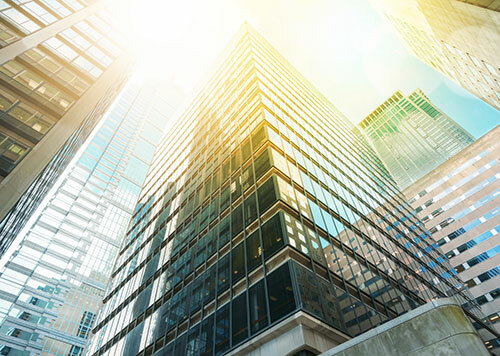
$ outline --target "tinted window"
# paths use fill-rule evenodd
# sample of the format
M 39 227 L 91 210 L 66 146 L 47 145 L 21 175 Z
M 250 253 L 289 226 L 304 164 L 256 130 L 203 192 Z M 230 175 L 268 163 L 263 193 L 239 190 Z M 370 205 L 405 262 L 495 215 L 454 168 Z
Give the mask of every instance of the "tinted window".
M 229 348 L 230 335 L 229 322 L 229 303 L 223 307 L 216 312 L 216 324 L 215 347 L 215 354 L 220 355 Z
M 243 230 L 243 204 L 239 204 L 235 209 L 234 208 L 231 214 L 231 221 L 232 237 L 234 237 L 238 234 Z
M 244 243 L 240 243 L 239 245 L 233 248 L 231 252 L 232 258 L 232 283 L 234 284 L 245 276 L 245 270 L 244 247 Z
M 220 206 L 220 210 L 221 212 L 225 210 L 228 206 L 229 208 L 230 200 L 230 187 L 228 186 L 223 190 L 221 191 Z
M 246 161 L 249 157 L 250 159 L 251 153 L 252 155 L 250 140 L 247 140 L 242 146 L 242 151 L 243 161 Z
M 262 252 L 260 244 L 260 235 L 258 229 L 248 237 L 246 241 L 247 257 L 247 264 L 249 273 L 253 269 L 261 264 L 261 254 Z
M 248 197 L 244 202 L 244 216 L 245 226 L 247 226 L 251 223 L 256 219 L 258 214 L 257 209 L 256 197 L 256 193 L 254 193 Z
M 264 224 L 261 229 L 262 233 L 262 238 L 264 250 L 264 255 L 266 260 L 276 252 L 284 246 L 284 237 L 282 227 L 280 214 L 277 214 Z
M 266 308 L 266 303 L 264 287 L 264 281 L 262 280 L 256 284 L 249 289 L 249 311 L 250 319 L 251 335 L 261 330 L 268 325 L 268 322 Z
M 217 266 L 218 271 L 217 288 L 217 293 L 219 294 L 229 287 L 229 254 L 227 254 L 219 260 Z
M 263 184 L 258 189 L 259 210 L 261 214 L 271 207 L 278 199 L 275 187 L 274 176 L 270 178 Z
M 220 248 L 230 241 L 230 229 L 229 216 L 227 216 L 228 217 L 224 218 L 219 225 L 219 233 L 218 248 Z
M 251 165 L 245 169 L 242 173 L 241 178 L 242 176 L 242 190 L 245 191 L 254 184 L 254 179 L 253 166 Z
M 269 150 L 265 150 L 260 156 L 256 158 L 254 162 L 255 172 L 255 177 L 257 181 L 260 177 L 261 177 L 271 168 L 271 164 Z
M 259 149 L 258 148 L 266 141 L 266 130 L 265 126 L 262 126 L 252 137 L 252 145 L 254 149 L 254 151 Z
M 200 355 L 204 356 L 213 355 L 212 351 L 213 343 L 213 332 L 214 314 L 204 320 L 201 325 L 200 342 Z
M 248 336 L 247 313 L 246 293 L 243 293 L 234 299 L 232 303 L 232 345 L 234 346 L 246 339 Z
M 291 280 L 288 262 L 267 276 L 268 296 L 270 310 L 271 322 L 274 322 L 280 319 L 296 309 L 296 305 Z

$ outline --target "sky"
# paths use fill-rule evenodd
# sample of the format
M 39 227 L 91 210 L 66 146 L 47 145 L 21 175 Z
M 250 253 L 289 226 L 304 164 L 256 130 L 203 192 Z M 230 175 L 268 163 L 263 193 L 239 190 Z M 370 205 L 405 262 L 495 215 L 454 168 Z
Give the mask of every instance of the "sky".
M 404 48 L 392 27 L 371 5 L 369 0 L 201 0 L 170 1 L 160 0 L 132 0 L 132 22 L 130 28 L 131 43 L 135 44 L 134 51 L 141 59 L 144 71 L 163 71 L 162 75 L 187 93 L 193 92 L 206 78 L 219 55 L 244 21 L 248 22 L 262 35 L 342 112 L 354 123 L 359 122 L 399 88 L 406 95 L 420 87 L 437 106 L 477 138 L 494 128 L 500 121 L 500 112 L 452 82 L 413 56 Z

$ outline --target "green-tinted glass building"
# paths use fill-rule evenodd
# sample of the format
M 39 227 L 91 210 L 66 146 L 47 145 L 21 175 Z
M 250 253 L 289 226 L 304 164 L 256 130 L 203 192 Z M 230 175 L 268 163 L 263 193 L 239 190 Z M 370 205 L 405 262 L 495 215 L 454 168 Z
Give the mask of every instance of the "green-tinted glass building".
M 421 90 L 417 89 L 408 96 L 403 95 L 401 91 L 396 92 L 362 121 L 359 126 L 366 136 L 398 185 L 402 190 L 474 142 L 474 138 L 464 129 L 434 105 Z
M 177 120 L 177 124 L 160 144 L 123 243 L 96 323 L 88 350 L 89 355 L 180 355 L 267 354 L 272 355 L 317 354 L 435 298 L 454 294 L 461 300 L 470 300 L 421 225 L 404 207 L 404 202 L 395 186 L 381 173 L 376 156 L 357 129 L 278 54 L 267 42 L 245 25 L 223 56 L 215 73 Z

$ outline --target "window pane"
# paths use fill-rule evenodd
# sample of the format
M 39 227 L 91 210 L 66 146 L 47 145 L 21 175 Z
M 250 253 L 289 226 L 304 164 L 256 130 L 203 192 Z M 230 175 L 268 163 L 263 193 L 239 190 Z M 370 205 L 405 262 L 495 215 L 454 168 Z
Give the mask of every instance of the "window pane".
M 201 325 L 200 344 L 200 355 L 205 356 L 213 355 L 212 351 L 213 343 L 213 330 L 214 316 L 213 314 L 203 321 Z
M 266 308 L 266 304 L 264 286 L 264 281 L 262 280 L 253 286 L 249 290 L 249 303 L 250 319 L 251 335 L 261 330 L 268 325 L 268 322 Z
M 217 266 L 218 273 L 217 290 L 218 295 L 220 295 L 223 291 L 229 287 L 229 254 L 227 254 L 219 260 Z
M 264 251 L 264 255 L 266 260 L 270 257 L 276 252 L 284 246 L 284 239 L 281 221 L 281 214 L 277 214 L 273 217 L 262 226 L 262 236 Z
M 291 282 L 289 265 L 285 264 L 267 276 L 268 295 L 270 310 L 271 322 L 274 322 L 280 319 L 296 309 L 296 305 L 292 286 Z
M 260 214 L 262 214 L 276 202 L 278 198 L 275 187 L 274 176 L 266 181 L 263 185 L 258 188 L 258 192 L 259 208 Z
M 254 181 L 253 166 L 251 165 L 245 169 L 242 174 L 242 191 L 244 192 L 254 184 Z
M 255 159 L 254 163 L 256 180 L 257 180 L 261 177 L 271 168 L 271 164 L 269 150 L 265 150 L 260 156 Z
M 254 221 L 257 217 L 257 210 L 256 197 L 256 193 L 254 193 L 248 197 L 244 202 L 244 214 L 245 226 L 247 226 Z
M 216 316 L 216 324 L 215 347 L 215 354 L 220 355 L 229 348 L 230 333 L 229 326 L 229 303 L 217 311 Z
M 240 243 L 239 245 L 233 248 L 231 252 L 232 256 L 232 283 L 235 283 L 245 276 L 245 270 L 244 247 L 244 243 Z
M 248 272 L 252 271 L 253 269 L 261 264 L 261 256 L 262 250 L 260 244 L 260 240 L 259 231 L 257 230 L 248 237 L 246 241 L 247 257 L 247 264 Z
M 243 229 L 243 204 L 239 204 L 235 209 L 234 208 L 231 214 L 231 221 L 232 237 L 234 237 L 240 233 Z
M 232 345 L 234 346 L 246 339 L 248 336 L 247 313 L 246 293 L 243 293 L 234 299 L 232 303 Z

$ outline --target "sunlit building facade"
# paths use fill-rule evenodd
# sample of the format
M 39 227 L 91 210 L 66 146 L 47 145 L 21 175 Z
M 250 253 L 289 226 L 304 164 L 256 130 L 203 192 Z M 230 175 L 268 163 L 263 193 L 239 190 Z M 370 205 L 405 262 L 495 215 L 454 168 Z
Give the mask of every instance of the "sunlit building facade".
M 424 62 L 494 107 L 500 110 L 500 50 L 500 8 L 497 1 L 484 0 L 410 0 L 406 1 L 394 0 L 377 0 L 373 2 L 386 16 L 398 33 L 408 49 Z
M 128 85 L 82 154 L 74 164 L 50 200 L 40 213 L 25 236 L 15 242 L 16 246 L 0 274 L 0 355 L 18 356 L 22 355 L 67 356 L 82 355 L 88 336 L 104 294 L 105 288 L 128 223 L 131 217 L 155 150 L 173 108 L 157 96 L 157 86 L 134 82 Z
M 101 117 L 120 89 L 127 76 L 128 58 L 123 52 L 124 39 L 118 28 L 110 23 L 112 17 L 102 1 L 72 0 L 31 0 L 27 1 L 9 1 L 0 3 L 0 202 L 0 256 L 3 254 L 52 184 Z
M 406 97 L 400 90 L 395 93 L 363 120 L 359 123 L 359 127 L 365 134 L 380 158 L 400 188 L 404 189 L 472 143 L 474 139 L 469 133 L 434 105 L 421 90 L 419 88 Z
M 97 318 L 88 350 L 88 355 L 175 355 L 270 354 L 274 355 L 317 354 L 434 298 L 450 294 L 468 302 L 457 280 L 419 222 L 411 217 L 399 223 L 400 213 L 392 207 L 404 205 L 404 200 L 393 184 L 380 173 L 374 152 L 359 135 L 359 131 L 278 54 L 262 37 L 245 25 L 223 55 L 215 73 L 176 121 L 176 125 L 160 144 L 117 259 L 101 310 Z M 389 201 L 380 193 L 382 189 L 394 198 Z M 379 177 L 378 184 L 370 175 Z
M 451 265 L 469 288 L 475 302 L 480 305 L 485 315 L 497 330 L 500 332 L 500 166 L 498 158 L 500 155 L 499 126 L 482 137 L 451 159 L 441 165 L 407 188 L 404 192 L 411 199 L 410 204 L 419 214 L 426 227 L 432 233 L 432 237 L 441 248 Z M 500 342 L 497 338 L 487 344 L 487 348 L 500 350 Z

